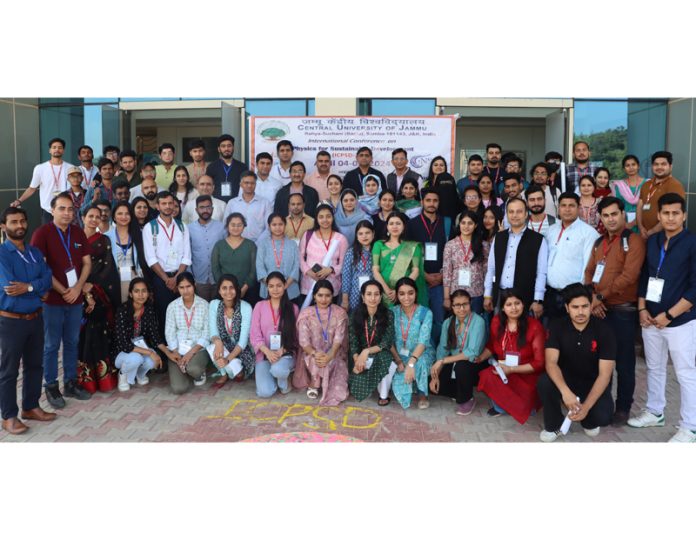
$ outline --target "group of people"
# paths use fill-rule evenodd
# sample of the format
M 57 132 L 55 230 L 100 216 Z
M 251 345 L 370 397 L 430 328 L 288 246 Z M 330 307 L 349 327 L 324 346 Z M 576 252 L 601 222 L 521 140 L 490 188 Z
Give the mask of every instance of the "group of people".
M 39 407 L 42 377 L 48 402 L 55 410 L 66 406 L 65 398 L 89 399 L 94 392 L 148 385 L 151 371 L 167 372 L 172 393 L 181 394 L 214 376 L 213 388 L 254 377 L 259 398 L 300 390 L 323 405 L 336 406 L 350 396 L 362 401 L 377 392 L 378 406 L 388 406 L 392 396 L 403 407 L 428 408 L 431 394 L 454 398 L 458 415 L 467 416 L 475 409 L 474 389 L 489 397 L 489 417 L 508 414 L 521 424 L 543 407 L 542 441 L 553 441 L 575 421 L 592 437 L 609 423 L 637 427 L 664 426 L 667 355 L 672 357 L 681 391 L 681 423 L 672 441 L 696 442 L 696 269 L 696 239 L 685 227 L 684 186 L 671 176 L 672 154 L 663 150 L 652 155 L 652 178 L 640 178 L 638 157 L 624 157 L 625 179 L 611 180 L 608 169 L 591 165 L 589 144 L 577 141 L 561 182 L 561 155 L 552 151 L 530 169 L 531 182 L 524 180 L 522 160 L 491 142 L 482 156 L 469 156 L 467 176 L 456 181 L 442 156 L 432 159 L 425 179 L 409 167 L 406 149 L 392 151 L 393 171 L 386 175 L 372 167 L 372 150 L 364 146 L 355 153 L 358 167 L 341 176 L 331 172 L 331 154 L 320 151 L 311 175 L 302 161 L 293 160 L 294 146 L 287 139 L 277 144 L 277 162 L 267 152 L 255 156 L 254 172 L 234 157 L 234 138 L 223 134 L 218 140 L 219 159 L 205 162 L 205 145 L 198 140 L 189 147 L 192 164 L 176 166 L 174 145 L 159 146 L 160 164 L 145 163 L 138 172 L 135 152 L 108 147 L 95 167 L 90 146 L 78 149 L 79 168 L 62 161 L 65 142 L 55 138 L 49 144 L 50 160 L 37 166 L 29 188 L 1 215 L 0 224 L 8 239 L 0 248 L 0 403 L 3 430 L 19 435 L 29 428 L 19 418 L 16 391 L 20 360 L 24 369 L 21 418 L 50 422 L 56 415 Z M 649 377 L 646 409 L 631 417 L 635 380 L 637 325 L 641 326 Z M 27 215 L 20 205 L 38 189 L 44 222 L 27 243 Z M 63 345 L 63 391 L 58 383 L 58 350 Z M 612 398 L 611 382 L 616 370 L 617 396 Z

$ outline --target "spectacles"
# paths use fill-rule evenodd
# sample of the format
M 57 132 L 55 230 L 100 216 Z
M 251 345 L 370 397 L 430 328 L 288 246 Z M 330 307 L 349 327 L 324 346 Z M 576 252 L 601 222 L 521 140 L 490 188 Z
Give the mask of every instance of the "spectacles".
M 452 304 L 452 308 L 455 309 L 461 309 L 466 307 L 470 305 L 470 302 L 465 302 L 467 303 L 462 303 Z
M 198 209 L 201 210 L 212 210 L 213 207 L 209 205 L 205 205 L 207 206 L 198 206 Z
M 466 197 L 465 195 L 465 200 L 472 201 L 479 200 L 479 199 L 478 195 L 467 195 Z

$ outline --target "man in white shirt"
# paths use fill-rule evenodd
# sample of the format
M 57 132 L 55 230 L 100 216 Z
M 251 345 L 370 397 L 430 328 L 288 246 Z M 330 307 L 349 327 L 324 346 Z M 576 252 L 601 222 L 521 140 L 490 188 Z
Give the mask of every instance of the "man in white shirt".
M 289 184 L 291 180 L 290 168 L 293 161 L 294 147 L 292 143 L 288 140 L 282 140 L 276 145 L 278 160 L 272 167 L 270 174 L 270 176 L 279 181 L 280 181 L 283 186 Z
M 83 145 L 78 148 L 77 155 L 81 164 L 80 167 L 83 177 L 82 186 L 83 189 L 87 190 L 95 178 L 99 174 L 98 169 L 93 162 L 94 155 L 93 150 L 89 145 Z
M 590 259 L 595 240 L 600 236 L 596 230 L 578 218 L 579 198 L 575 193 L 564 192 L 559 198 L 559 221 L 550 227 L 546 235 L 549 246 L 549 253 L 547 279 L 547 285 L 544 304 L 547 316 L 551 319 L 564 316 L 566 312 L 561 292 L 565 287 L 573 283 L 579 283 L 583 281 L 585 269 Z
M 545 195 L 544 190 L 540 185 L 532 184 L 525 192 L 527 202 L 529 210 L 529 216 L 527 226 L 536 232 L 541 234 L 546 237 L 550 226 L 556 223 L 556 218 L 547 214 L 545 210 Z
M 214 182 L 213 178 L 207 175 L 202 175 L 198 181 L 198 189 L 199 195 L 207 195 L 211 197 L 213 209 L 211 219 L 214 221 L 222 222 L 224 218 L 225 214 L 226 203 L 220 199 L 212 197 L 214 189 Z M 188 225 L 198 219 L 199 215 L 195 205 L 187 204 L 184 208 L 182 216 L 182 221 Z
M 275 201 L 275 197 L 278 191 L 283 187 L 283 183 L 279 180 L 271 176 L 270 173 L 272 166 L 272 156 L 266 152 L 261 152 L 256 157 L 256 168 L 257 180 L 255 192 L 258 196 L 265 198 L 272 206 Z
M 42 212 L 42 224 L 53 222 L 53 216 L 51 212 L 51 200 L 58 194 L 68 190 L 67 171 L 74 166 L 62 160 L 65 148 L 65 140 L 58 138 L 52 138 L 48 144 L 50 159 L 35 166 L 30 185 L 18 199 L 11 203 L 12 208 L 19 206 L 39 189 L 40 205 Z
M 240 183 L 241 194 L 237 198 L 230 199 L 225 210 L 224 222 L 230 214 L 237 212 L 243 215 L 247 221 L 247 225 L 242 234 L 243 237 L 256 242 L 267 230 L 267 218 L 272 210 L 272 205 L 264 198 L 260 197 L 255 193 L 256 181 L 256 174 L 250 171 L 246 171 L 241 174 Z

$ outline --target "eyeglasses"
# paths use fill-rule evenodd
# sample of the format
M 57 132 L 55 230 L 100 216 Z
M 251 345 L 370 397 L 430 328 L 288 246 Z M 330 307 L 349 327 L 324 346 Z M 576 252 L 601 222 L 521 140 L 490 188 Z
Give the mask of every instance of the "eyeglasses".
M 461 309 L 466 307 L 470 305 L 470 302 L 465 302 L 467 303 L 460 303 L 452 304 L 452 308 L 455 309 Z
M 479 200 L 479 199 L 478 195 L 467 195 L 466 197 L 465 195 L 465 200 L 470 201 L 474 201 Z
M 208 205 L 204 206 L 198 206 L 198 209 L 203 211 L 204 210 L 212 210 L 213 207 Z

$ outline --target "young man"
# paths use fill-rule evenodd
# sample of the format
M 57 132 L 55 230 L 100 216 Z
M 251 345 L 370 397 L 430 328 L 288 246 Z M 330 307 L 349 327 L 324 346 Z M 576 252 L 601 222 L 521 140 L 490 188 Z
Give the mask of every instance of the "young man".
M 617 426 L 625 425 L 629 417 L 635 386 L 635 347 L 636 329 L 638 325 L 637 302 L 638 285 L 641 269 L 645 256 L 645 242 L 639 235 L 626 228 L 626 219 L 623 200 L 610 196 L 602 199 L 597 208 L 607 233 L 594 243 L 590 258 L 584 273 L 584 282 L 593 286 L 592 314 L 599 319 L 605 320 L 614 332 L 617 344 L 616 366 L 617 376 L 617 394 L 615 410 L 612 421 Z
M 299 245 L 302 236 L 309 230 L 313 229 L 314 225 L 314 218 L 305 214 L 305 203 L 304 196 L 300 193 L 294 193 L 289 196 L 289 214 L 287 220 L 285 231 L 286 237 L 294 241 Z
M 501 166 L 502 147 L 496 143 L 488 143 L 486 146 L 486 156 L 487 164 L 483 169 L 486 174 L 489 175 L 493 182 L 494 192 L 499 194 L 502 193 L 503 170 Z
M 420 174 L 412 170 L 408 166 L 408 155 L 405 149 L 399 148 L 392 151 L 392 158 L 391 162 L 395 169 L 387 175 L 387 188 L 397 194 L 404 179 L 412 179 L 418 183 L 419 189 L 422 189 L 423 185 L 423 179 Z
M 296 193 L 302 194 L 305 205 L 305 210 L 308 215 L 315 218 L 316 208 L 319 202 L 319 197 L 317 191 L 313 188 L 305 184 L 304 179 L 306 171 L 304 164 L 300 161 L 295 161 L 291 166 L 291 183 L 280 189 L 277 194 L 274 205 L 274 212 L 284 215 L 288 212 L 288 206 L 290 195 Z
M 469 186 L 478 184 L 478 181 L 483 171 L 483 158 L 478 154 L 473 154 L 469 159 L 467 163 L 467 175 L 457 181 L 457 189 L 460 196 L 463 196 L 464 189 Z
M 83 225 L 80 212 L 86 193 L 83 187 L 83 173 L 81 167 L 73 167 L 68 170 L 68 178 L 69 188 L 68 192 L 72 198 L 74 210 L 74 215 L 72 224 L 82 228 Z
M 140 177 L 137 170 L 137 158 L 136 153 L 132 150 L 125 150 L 120 153 L 119 158 L 121 169 L 120 174 L 114 176 L 114 181 L 122 179 L 128 184 L 130 188 L 134 188 L 139 181 Z
M 515 173 L 505 173 L 503 184 L 504 193 L 503 194 L 504 203 L 503 208 L 504 215 L 503 220 L 503 227 L 508 229 L 509 225 L 507 220 L 506 209 L 508 201 L 517 198 L 519 198 L 523 190 L 523 186 L 519 174 Z
M 249 168 L 246 164 L 234 158 L 233 159 L 235 138 L 228 134 L 224 134 L 219 137 L 217 142 L 220 158 L 210 163 L 207 168 L 206 174 L 214 179 L 214 197 L 224 201 L 226 203 L 232 198 L 237 196 L 239 191 L 240 174 Z
M 597 437 L 602 426 L 607 426 L 611 421 L 613 406 L 610 384 L 616 357 L 616 344 L 610 326 L 591 316 L 592 295 L 588 289 L 579 283 L 569 285 L 562 291 L 566 310 L 569 316 L 552 321 L 546 343 L 545 362 L 546 372 L 537 381 L 537 390 L 543 406 L 544 428 L 539 435 L 542 442 L 553 442 L 558 438 L 564 418 L 561 408 L 561 401 L 568 410 L 569 420 L 580 423 L 589 437 Z
M 68 186 L 67 179 L 67 171 L 74 166 L 62 160 L 65 148 L 65 140 L 58 138 L 52 138 L 48 144 L 50 158 L 48 161 L 35 166 L 30 185 L 18 199 L 11 203 L 12 208 L 19 206 L 39 189 L 40 205 L 42 212 L 42 224 L 48 224 L 54 219 L 51 210 L 51 201 L 57 194 L 66 191 Z
M 696 237 L 684 227 L 686 216 L 686 204 L 684 198 L 675 193 L 666 193 L 657 200 L 658 217 L 662 230 L 650 236 L 647 241 L 646 261 L 642 270 L 638 292 L 638 308 L 647 365 L 647 398 L 645 410 L 638 416 L 629 420 L 628 425 L 635 427 L 663 426 L 665 422 L 664 412 L 668 354 L 672 361 L 680 387 L 681 417 L 679 429 L 669 442 L 696 442 L 696 310 L 692 308 L 696 302 Z
M 531 184 L 525 192 L 525 196 L 529 210 L 529 218 L 527 224 L 528 228 L 546 237 L 548 242 L 547 232 L 551 226 L 556 223 L 556 218 L 547 214 L 545 204 L 545 194 L 543 188 L 536 184 Z
M 189 232 L 191 248 L 191 270 L 196 282 L 196 294 L 209 302 L 216 297 L 217 292 L 211 266 L 212 251 L 215 244 L 225 237 L 225 228 L 222 222 L 212 219 L 213 209 L 213 200 L 210 194 L 197 196 L 195 210 L 199 218 L 189 225 Z M 200 180 L 206 179 L 210 184 L 210 190 L 212 193 L 212 178 L 203 175 Z
M 2 429 L 10 434 L 17 435 L 26 432 L 29 428 L 18 418 L 17 389 L 20 361 L 23 367 L 22 394 L 22 418 L 26 420 L 51 421 L 56 418 L 56 414 L 44 411 L 39 405 L 42 377 L 42 354 L 44 338 L 44 324 L 42 316 L 42 297 L 46 296 L 52 285 L 52 272 L 43 259 L 43 254 L 36 248 L 24 244 L 28 226 L 26 211 L 20 208 L 7 208 L 0 217 L 0 226 L 8 239 L 0 247 L 0 411 L 2 415 Z
M 98 179 L 98 169 L 93 162 L 94 155 L 93 150 L 89 145 L 83 145 L 78 148 L 77 155 L 81 164 L 80 167 L 83 177 L 83 182 L 82 187 L 86 190 L 91 184 L 94 179 Z
M 258 241 L 261 236 L 266 233 L 267 227 L 267 218 L 272 210 L 271 204 L 265 198 L 257 196 L 255 192 L 256 184 L 256 174 L 250 171 L 246 171 L 242 173 L 240 181 L 241 192 L 239 196 L 230 200 L 227 204 L 223 220 L 226 221 L 227 217 L 234 212 L 238 212 L 246 218 L 247 225 L 244 229 L 242 236 L 254 242 Z
M 674 193 L 684 198 L 686 196 L 684 188 L 680 181 L 671 176 L 673 157 L 671 153 L 666 151 L 657 151 L 651 157 L 652 162 L 653 178 L 643 184 L 640 191 L 640 198 L 637 208 L 637 223 L 642 237 L 646 240 L 649 236 L 662 230 L 662 226 L 659 220 L 656 202 L 663 194 Z
M 189 153 L 193 162 L 186 166 L 189 173 L 190 179 L 195 188 L 197 189 L 198 181 L 200 177 L 206 174 L 206 171 L 209 164 L 205 162 L 205 152 L 206 154 L 205 143 L 200 139 L 192 141 L 189 145 Z
M 589 145 L 587 142 L 579 140 L 574 143 L 573 148 L 573 152 L 574 162 L 567 166 L 566 177 L 566 185 L 565 192 L 569 192 L 574 193 L 579 186 L 579 182 L 582 177 L 586 175 L 590 175 L 594 178 L 596 171 L 595 167 L 590 164 L 590 160 L 591 154 Z M 556 187 L 563 188 L 560 185 Z
M 112 162 L 114 169 L 114 176 L 121 175 L 121 167 L 119 161 L 120 150 L 119 147 L 112 145 L 108 145 L 103 148 L 103 157 L 110 160 Z
M 271 206 L 274 204 L 275 198 L 278 191 L 283 187 L 283 183 L 270 175 L 272 167 L 272 156 L 266 152 L 261 152 L 256 157 L 256 172 L 257 176 L 256 191 L 257 195 L 267 200 Z
M 86 193 L 81 211 L 85 210 L 94 202 L 104 200 L 112 202 L 113 198 L 113 182 L 114 172 L 113 163 L 108 158 L 101 158 L 98 163 L 99 173 L 101 177 L 101 181 L 93 181 Z
M 164 143 L 158 147 L 158 153 L 160 158 L 161 164 L 156 166 L 156 178 L 158 185 L 164 189 L 169 189 L 169 188 L 174 180 L 174 171 L 178 165 L 175 162 L 175 148 L 173 144 L 169 143 Z
M 146 198 L 153 209 L 156 209 L 155 196 L 160 191 L 166 191 L 157 185 L 156 180 L 156 164 L 152 162 L 144 164 L 140 171 L 141 182 L 130 190 L 130 198 L 131 202 L 135 197 L 141 196 Z
M 374 175 L 378 177 L 383 190 L 387 188 L 387 182 L 382 172 L 376 169 L 371 166 L 373 158 L 372 150 L 366 146 L 358 149 L 356 155 L 356 159 L 358 163 L 358 167 L 347 172 L 343 180 L 343 189 L 353 189 L 359 195 L 363 195 L 363 181 L 366 176 L 370 175 Z
M 556 189 L 560 192 L 561 187 L 560 176 L 558 173 L 561 164 L 563 160 L 563 156 L 559 153 L 554 151 L 550 151 L 545 154 L 544 161 L 548 166 L 549 186 Z
M 550 185 L 550 180 L 551 168 L 547 163 L 539 162 L 532 167 L 530 171 L 531 182 L 530 187 L 535 185 L 541 187 L 545 200 L 545 212 L 549 215 L 556 217 L 557 215 L 557 202 L 560 195 L 560 190 Z
M 100 212 L 100 223 L 98 227 L 99 232 L 104 234 L 110 230 L 111 224 L 111 219 L 112 215 L 111 210 L 111 203 L 104 200 L 99 200 L 94 204 L 99 208 Z
M 199 178 L 197 189 L 200 195 L 207 195 L 211 197 L 212 205 L 212 220 L 221 222 L 223 221 L 226 205 L 225 201 L 212 197 L 214 189 L 213 179 L 209 175 L 204 175 Z M 182 221 L 187 225 L 196 221 L 199 215 L 196 208 L 192 205 L 186 205 L 183 212 Z
M 282 186 L 289 184 L 291 180 L 290 173 L 290 167 L 293 161 L 294 147 L 292 143 L 288 140 L 281 140 L 276 146 L 278 160 L 272 167 L 270 174 L 271 177 L 280 182 Z
M 524 187 L 526 183 L 523 177 L 523 162 L 521 158 L 514 154 L 512 154 L 505 162 L 505 173 L 509 175 L 510 174 L 516 174 L 520 176 L 520 180 Z
M 130 190 L 128 182 L 122 177 L 118 178 L 120 179 L 114 181 L 112 186 L 113 192 L 113 204 L 115 204 L 119 201 L 124 201 L 128 202 L 130 198 Z
M 329 152 L 321 150 L 316 154 L 316 168 L 314 172 L 307 176 L 304 180 L 305 184 L 310 187 L 315 189 L 320 200 L 328 199 L 330 196 L 327 185 L 327 181 L 328 177 L 331 173 L 331 156 Z
M 46 262 L 52 273 L 52 288 L 43 306 L 44 334 L 43 363 L 46 397 L 53 409 L 65 408 L 65 401 L 59 389 L 58 376 L 58 353 L 62 342 L 63 347 L 62 358 L 63 362 L 64 396 L 88 401 L 92 395 L 77 384 L 77 359 L 83 300 L 82 290 L 91 270 L 90 248 L 84 233 L 79 227 L 71 224 L 74 212 L 72 199 L 68 193 L 62 192 L 52 199 L 53 222 L 42 226 L 34 232 L 31 245 L 41 251 Z M 84 296 L 91 301 L 91 293 Z

